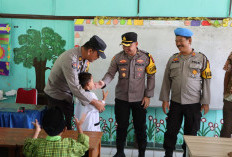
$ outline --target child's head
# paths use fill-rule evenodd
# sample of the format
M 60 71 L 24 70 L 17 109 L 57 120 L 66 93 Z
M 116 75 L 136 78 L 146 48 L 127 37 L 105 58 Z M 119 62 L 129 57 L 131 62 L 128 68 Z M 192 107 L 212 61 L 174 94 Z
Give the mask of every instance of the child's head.
M 79 74 L 79 82 L 83 89 L 88 90 L 92 90 L 94 87 L 94 83 L 93 78 L 91 74 L 87 72 L 83 72 Z
M 42 120 L 42 126 L 46 133 L 50 136 L 54 136 L 58 135 L 64 130 L 65 126 L 65 120 L 64 115 L 62 111 L 59 107 L 52 107 L 48 109 L 45 113 Z

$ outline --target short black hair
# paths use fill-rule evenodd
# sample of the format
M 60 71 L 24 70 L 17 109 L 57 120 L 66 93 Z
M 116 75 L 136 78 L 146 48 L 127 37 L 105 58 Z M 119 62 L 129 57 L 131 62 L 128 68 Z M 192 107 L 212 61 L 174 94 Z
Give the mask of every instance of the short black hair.
M 94 51 L 98 51 L 96 50 L 96 46 L 92 44 L 91 45 L 91 41 L 90 43 L 89 41 L 85 43 L 82 47 L 84 47 L 86 50 L 91 49 Z
M 92 76 L 93 75 L 87 72 L 82 72 L 80 73 L 79 74 L 79 83 L 82 87 L 83 89 L 85 87 L 88 82 L 90 82 Z
M 64 114 L 61 108 L 57 106 L 53 107 L 51 107 L 46 110 L 43 117 L 42 122 L 42 126 L 46 133 L 50 136 L 54 136 L 58 135 L 62 132 L 65 127 L 66 123 L 65 119 Z

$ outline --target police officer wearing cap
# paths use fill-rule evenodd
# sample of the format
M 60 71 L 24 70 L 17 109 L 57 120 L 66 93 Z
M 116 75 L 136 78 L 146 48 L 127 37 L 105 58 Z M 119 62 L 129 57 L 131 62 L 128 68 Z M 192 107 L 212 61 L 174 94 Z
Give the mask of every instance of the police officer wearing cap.
M 195 52 L 191 47 L 192 40 L 191 36 L 194 34 L 189 29 L 183 28 L 178 28 L 174 30 L 176 37 L 176 45 L 180 52 L 175 54 L 171 56 L 166 66 L 159 100 L 163 101 L 162 107 L 164 112 L 167 116 L 167 130 L 164 135 L 164 141 L 165 157 L 172 157 L 173 152 L 175 148 L 177 138 L 182 122 L 184 116 L 184 135 L 192 135 L 196 136 L 199 129 L 200 129 L 201 111 L 204 110 L 204 114 L 208 113 L 210 101 L 210 84 L 211 74 L 209 62 L 206 56 L 199 52 Z M 182 147 L 184 151 L 183 157 L 186 153 L 186 147 L 185 142 Z M 169 105 L 169 95 L 171 91 L 171 95 L 170 106 Z M 169 110 L 168 114 L 166 111 L 167 108 Z
M 80 102 L 84 105 L 89 104 L 89 103 L 95 106 L 100 112 L 104 110 L 104 104 L 100 101 L 93 99 L 90 94 L 83 89 L 79 83 L 78 74 L 82 72 L 88 71 L 89 66 L 89 62 L 92 62 L 100 57 L 104 59 L 106 58 L 104 52 L 106 45 L 104 41 L 97 36 L 95 34 L 92 38 L 81 47 L 76 47 L 72 49 L 66 51 L 60 55 L 54 64 L 51 70 L 49 78 L 44 90 L 48 98 L 48 106 L 59 106 L 63 111 L 65 115 L 67 128 L 71 130 L 71 120 L 73 116 L 74 110 L 73 96 L 77 97 Z
M 146 126 L 146 109 L 150 103 L 150 98 L 154 96 L 155 80 L 156 67 L 153 59 L 151 55 L 144 51 L 137 48 L 138 44 L 137 39 L 137 34 L 133 32 L 129 32 L 122 35 L 122 39 L 123 51 L 120 52 L 113 57 L 108 71 L 103 78 L 102 81 L 99 81 L 99 87 L 106 86 L 113 80 L 117 71 L 119 73 L 118 80 L 115 91 L 115 114 L 116 120 L 118 125 L 116 131 L 116 140 L 117 152 L 113 157 L 124 157 L 124 147 L 127 135 L 127 131 L 129 123 L 130 110 L 132 110 L 133 121 L 136 135 L 138 143 L 139 153 L 139 157 L 144 157 L 147 143 Z

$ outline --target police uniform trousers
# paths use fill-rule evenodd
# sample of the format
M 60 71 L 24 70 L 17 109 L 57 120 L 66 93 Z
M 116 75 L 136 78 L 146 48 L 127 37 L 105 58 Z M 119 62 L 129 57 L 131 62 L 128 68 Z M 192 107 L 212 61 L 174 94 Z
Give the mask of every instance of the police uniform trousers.
M 123 151 L 127 135 L 127 131 L 129 124 L 130 110 L 132 110 L 132 114 L 134 127 L 136 136 L 138 142 L 139 154 L 141 154 L 142 157 L 144 153 L 147 145 L 146 122 L 146 115 L 147 111 L 141 105 L 142 102 L 141 101 L 137 102 L 129 102 L 121 100 L 120 100 L 116 98 L 115 101 L 115 114 L 116 120 L 118 125 L 116 131 L 116 140 L 117 152 Z
M 232 134 L 232 102 L 228 101 L 224 99 L 223 102 L 224 100 L 223 113 L 223 119 L 224 121 L 221 132 L 220 137 L 224 137 L 231 138 Z
M 201 105 L 200 103 L 190 104 L 182 104 L 172 101 L 170 103 L 170 110 L 167 115 L 168 116 L 166 121 L 167 123 L 166 129 L 167 127 L 167 129 L 164 135 L 164 144 L 163 146 L 166 152 L 173 152 L 174 149 L 175 151 L 175 147 L 177 139 L 177 134 L 178 134 L 181 127 L 182 121 L 184 116 L 184 135 L 192 135 L 196 136 L 199 129 L 200 129 L 200 125 L 201 117 L 202 115 L 200 111 L 201 109 Z M 185 141 L 182 146 L 182 147 L 184 151 L 184 156 L 186 151 L 186 146 Z
M 69 103 L 69 102 L 65 100 L 61 100 L 55 99 L 46 94 L 48 99 L 48 107 L 53 107 L 55 106 L 60 107 L 63 112 L 65 116 L 66 125 L 68 130 L 72 130 L 72 126 L 71 122 L 74 115 L 74 103 L 72 102 L 73 103 Z

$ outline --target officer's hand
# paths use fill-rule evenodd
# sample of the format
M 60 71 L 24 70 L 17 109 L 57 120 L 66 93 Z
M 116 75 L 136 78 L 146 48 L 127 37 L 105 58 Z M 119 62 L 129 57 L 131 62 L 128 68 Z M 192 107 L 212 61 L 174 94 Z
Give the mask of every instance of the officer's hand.
M 149 106 L 150 102 L 150 98 L 146 97 L 144 97 L 142 101 L 142 104 L 140 105 L 144 106 L 144 110 L 145 109 Z
M 99 112 L 103 112 L 105 109 L 105 104 L 100 101 L 94 99 L 89 103 L 95 106 L 99 111 Z
M 163 111 L 166 115 L 167 114 L 166 109 L 166 107 L 169 111 L 169 102 L 167 101 L 163 101 L 162 106 Z
M 208 113 L 209 109 L 209 105 L 207 104 L 202 104 L 201 109 L 201 113 L 203 109 L 204 111 L 204 115 Z
M 228 155 L 228 157 L 232 157 L 232 152 L 229 152 Z
M 101 80 L 98 82 L 94 83 L 95 87 L 95 89 L 103 88 L 102 87 L 106 84 Z

